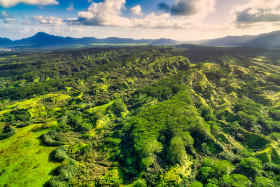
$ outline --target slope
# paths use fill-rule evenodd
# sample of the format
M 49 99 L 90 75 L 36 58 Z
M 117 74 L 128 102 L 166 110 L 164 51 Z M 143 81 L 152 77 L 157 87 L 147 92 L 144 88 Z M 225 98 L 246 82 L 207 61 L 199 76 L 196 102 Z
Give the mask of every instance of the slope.
M 48 145 L 55 151 L 49 156 L 62 164 L 52 174 L 52 179 L 45 185 L 54 186 L 168 186 L 251 186 L 279 186 L 280 160 L 279 138 L 280 134 L 279 112 L 280 100 L 279 94 L 280 88 L 280 66 L 279 49 L 207 47 L 184 45 L 179 48 L 149 46 L 114 48 L 95 48 L 31 52 L 13 52 L 0 59 L 1 87 L 0 93 L 1 137 L 7 138 L 0 141 L 12 148 L 11 141 L 21 133 L 21 129 L 31 128 L 33 124 L 42 124 L 40 133 L 44 132 L 41 138 L 43 144 Z M 45 160 L 36 160 L 36 164 L 45 163 Z M 25 181 L 32 181 L 32 176 L 28 176 Z M 7 175 L 5 170 L 0 178 Z M 18 179 L 18 183 L 22 183 L 24 179 Z

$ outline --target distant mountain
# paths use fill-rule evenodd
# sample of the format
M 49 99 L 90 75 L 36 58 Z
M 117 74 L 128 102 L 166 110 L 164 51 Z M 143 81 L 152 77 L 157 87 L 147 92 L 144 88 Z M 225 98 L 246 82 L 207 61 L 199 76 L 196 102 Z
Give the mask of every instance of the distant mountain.
M 276 31 L 274 32 L 263 34 L 252 36 L 229 36 L 227 37 L 210 40 L 205 40 L 200 42 L 200 44 L 212 46 L 246 46 L 265 47 L 280 47 L 280 31 Z
M 46 33 L 40 32 L 35 35 L 31 37 L 19 40 L 13 42 L 14 45 L 25 46 L 35 46 L 37 47 L 42 46 L 59 45 L 67 45 L 75 42 L 75 39 L 73 38 L 65 37 L 67 38 L 56 36 L 50 35 Z
M 174 40 L 170 39 L 160 38 L 162 39 L 158 39 L 151 42 L 153 43 L 150 44 L 155 45 L 174 45 L 178 44 L 178 42 Z
M 140 44 L 161 45 L 175 45 L 178 43 L 174 40 L 164 38 L 156 40 L 147 39 L 143 39 L 137 40 L 129 38 L 123 38 L 111 37 L 103 39 L 100 39 L 92 37 L 77 38 L 65 37 L 51 35 L 43 32 L 40 32 L 35 35 L 31 37 L 25 38 L 20 40 L 12 41 L 6 38 L 0 38 L 0 47 L 41 47 L 62 46 L 87 45 L 86 46 L 94 44 Z
M 239 46 L 243 44 L 256 38 L 257 38 L 257 36 L 253 36 L 247 35 L 245 36 L 229 36 L 222 38 L 215 39 L 211 40 L 206 40 L 202 42 L 203 44 L 213 46 Z
M 10 39 L 4 38 L 0 38 L 0 46 L 3 46 L 10 45 L 12 42 Z
M 99 40 L 97 43 L 99 42 L 100 43 L 116 44 L 123 44 L 128 43 L 126 44 L 132 43 L 136 43 L 138 44 L 142 43 L 146 43 L 150 44 L 153 40 L 146 39 L 136 40 L 128 38 L 122 38 L 112 37 L 108 37 L 110 38 L 100 39 Z
M 256 46 L 261 46 L 276 47 L 280 47 L 280 31 L 276 31 L 274 32 L 273 32 L 265 34 L 258 35 L 258 37 L 252 40 L 245 43 L 245 45 Z

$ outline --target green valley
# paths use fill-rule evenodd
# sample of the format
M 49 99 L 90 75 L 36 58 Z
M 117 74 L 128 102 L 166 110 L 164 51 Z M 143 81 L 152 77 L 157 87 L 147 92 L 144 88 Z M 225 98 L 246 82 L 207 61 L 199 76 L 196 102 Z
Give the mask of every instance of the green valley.
M 268 49 L 253 47 L 211 47 L 195 45 L 159 46 L 140 46 L 126 45 L 121 47 L 113 46 L 109 47 L 45 50 L 22 50 L 6 52 L 0 52 L 0 186 L 45 186 L 56 187 L 79 186 L 121 186 L 134 187 L 157 186 L 225 187 L 262 186 L 280 186 L 280 64 L 279 49 Z

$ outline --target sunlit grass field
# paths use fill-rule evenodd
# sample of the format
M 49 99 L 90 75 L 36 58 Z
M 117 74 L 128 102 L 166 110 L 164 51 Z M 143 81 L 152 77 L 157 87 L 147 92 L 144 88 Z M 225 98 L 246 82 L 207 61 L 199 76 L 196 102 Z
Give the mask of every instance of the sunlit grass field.
M 51 173 L 60 165 L 60 163 L 52 161 L 49 154 L 57 147 L 48 147 L 41 144 L 40 136 L 47 131 L 45 130 L 39 130 L 42 124 L 35 124 L 30 126 L 22 128 L 17 128 L 18 132 L 13 136 L 5 140 L 1 140 L 0 149 L 0 186 L 24 186 L 29 187 L 34 186 L 43 186 L 52 177 Z

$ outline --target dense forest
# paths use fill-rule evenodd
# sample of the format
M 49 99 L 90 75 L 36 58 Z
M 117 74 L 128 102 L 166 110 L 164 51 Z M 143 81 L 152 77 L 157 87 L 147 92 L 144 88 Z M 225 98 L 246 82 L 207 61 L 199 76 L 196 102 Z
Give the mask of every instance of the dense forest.
M 56 187 L 79 186 L 114 186 L 143 187 L 147 186 L 236 187 L 252 186 L 257 187 L 269 187 L 280 186 L 280 49 L 267 49 L 248 47 L 222 48 L 190 45 L 181 45 L 174 47 L 159 47 L 149 46 L 71 49 L 32 51 L 0 52 L 0 186 L 43 186 Z

